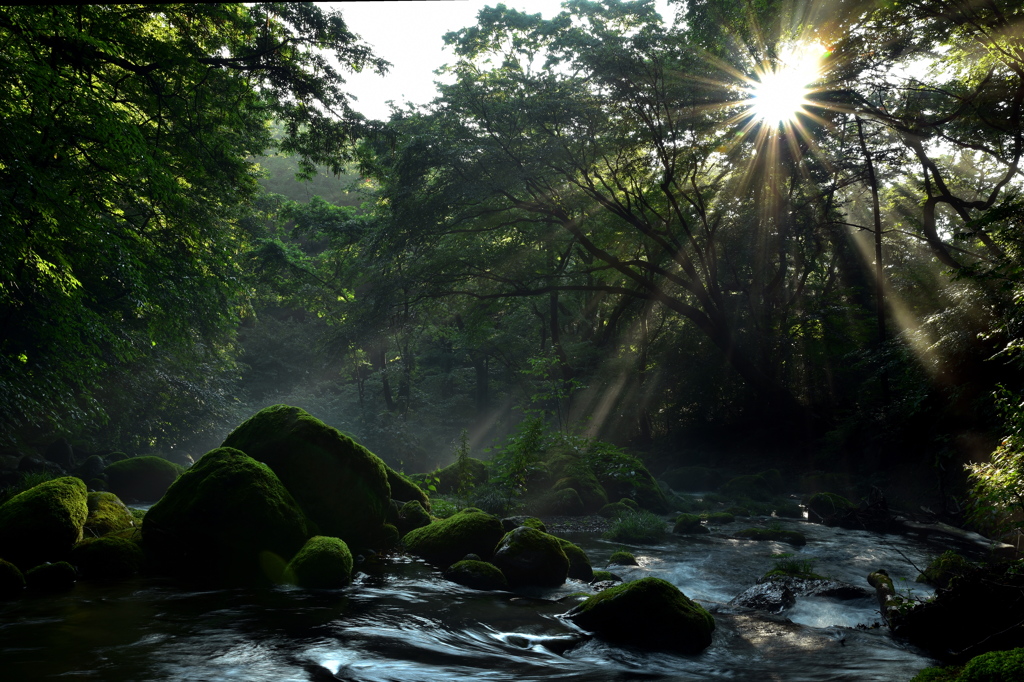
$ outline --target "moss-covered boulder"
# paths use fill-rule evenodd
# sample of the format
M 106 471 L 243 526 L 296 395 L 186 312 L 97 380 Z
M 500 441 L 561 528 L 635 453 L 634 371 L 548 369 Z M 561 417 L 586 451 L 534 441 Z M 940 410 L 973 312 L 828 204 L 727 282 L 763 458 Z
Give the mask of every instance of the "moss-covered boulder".
M 25 587 L 26 583 L 23 573 L 12 563 L 6 560 L 0 559 L 0 599 L 10 599 L 21 595 Z
M 507 590 L 509 587 L 507 579 L 499 568 L 492 563 L 471 559 L 465 559 L 452 564 L 444 573 L 444 577 L 449 580 L 472 589 L 483 590 Z
M 414 482 L 409 477 L 402 473 L 396 471 L 385 464 L 386 473 L 392 499 L 402 502 L 417 501 L 425 511 L 430 511 L 430 501 L 426 493 Z
M 569 560 L 568 578 L 589 582 L 593 580 L 594 572 L 588 556 L 582 548 L 575 544 L 562 538 L 556 538 L 560 544 L 563 551 Z
M 145 556 L 139 544 L 129 539 L 109 535 L 103 537 L 85 540 L 73 549 L 71 561 L 76 567 L 83 579 L 95 581 L 110 581 L 123 580 L 139 573 L 143 568 Z
M 113 492 L 89 492 L 87 499 L 88 514 L 84 528 L 84 535 L 91 537 L 97 537 L 105 535 L 111 532 L 133 527 L 135 523 L 135 518 L 132 512 Z
M 352 548 L 372 547 L 377 540 L 388 513 L 391 493 L 385 463 L 350 438 L 299 408 L 285 405 L 275 405 L 262 410 L 236 428 L 224 441 L 223 447 L 235 448 L 270 467 L 322 534 L 341 538 Z
M 703 524 L 700 515 L 685 513 L 679 515 L 676 520 L 672 532 L 678 534 L 706 534 L 710 532 Z
M 582 513 L 587 514 L 595 513 L 608 503 L 607 494 L 595 475 L 588 469 L 580 467 L 571 470 L 571 475 L 558 479 L 552 488 L 556 492 L 565 489 L 573 489 L 579 497 L 582 504 Z
M 57 592 L 70 590 L 74 587 L 77 580 L 77 574 L 74 567 L 66 561 L 40 564 L 25 572 L 25 578 L 27 587 L 33 590 L 48 592 Z
M 702 514 L 701 518 L 711 525 L 718 525 L 729 524 L 735 522 L 735 515 L 731 512 L 713 512 Z
M 662 650 L 686 654 L 700 653 L 711 644 L 715 623 L 710 613 L 687 597 L 674 585 L 660 578 L 648 577 L 639 580 L 611 587 L 589 598 L 564 615 L 579 627 L 611 642 L 625 644 L 647 649 Z
M 84 525 L 88 515 L 87 494 L 86 486 L 80 479 L 72 477 L 62 477 L 41 483 L 15 496 L 0 506 L 0 550 L 5 558 L 24 570 L 44 562 L 64 559 L 75 544 L 82 539 Z
M 964 667 L 955 681 L 960 682 L 1024 682 L 1024 647 L 1010 650 L 989 652 L 972 658 Z
M 639 507 L 660 513 L 668 512 L 669 505 L 664 493 L 641 460 L 608 443 L 594 442 L 588 450 L 586 457 L 596 477 L 606 492 L 609 500 L 627 498 L 636 501 Z
M 609 565 L 637 566 L 638 562 L 633 554 L 624 550 L 619 550 L 612 553 L 609 559 Z
M 494 553 L 493 563 L 499 568 L 506 577 L 511 587 L 532 585 L 541 586 L 557 586 L 563 584 L 568 576 L 570 562 L 557 537 L 524 526 L 515 529 L 502 538 Z
M 541 495 L 532 502 L 527 503 L 530 510 L 542 515 L 561 516 L 580 516 L 584 514 L 585 509 L 583 501 L 577 491 L 572 488 L 564 488 L 557 490 L 551 490 Z
M 856 506 L 848 499 L 835 493 L 823 492 L 812 495 L 807 501 L 805 505 L 808 511 L 809 519 L 813 521 L 828 521 L 841 518 L 855 510 Z
M 613 519 L 617 518 L 622 515 L 635 510 L 621 502 L 614 502 L 603 506 L 598 512 L 598 515 L 604 518 Z
M 429 525 L 432 521 L 427 511 L 423 508 L 418 500 L 412 500 L 404 504 L 400 509 L 396 526 L 401 534 L 404 535 L 413 530 Z
M 350 549 L 343 540 L 334 537 L 314 536 L 308 540 L 288 564 L 284 574 L 286 582 L 310 589 L 338 589 L 351 583 L 354 561 Z
M 777 541 L 796 546 L 802 546 L 806 544 L 806 537 L 801 532 L 774 528 L 762 528 L 754 527 L 741 530 L 735 533 L 736 537 L 758 541 Z
M 183 470 L 180 466 L 160 457 L 152 456 L 140 456 L 115 462 L 106 467 L 104 473 L 107 483 L 107 489 L 123 500 L 154 501 L 160 499 L 172 483 L 176 480 Z
M 428 525 L 408 532 L 403 539 L 408 551 L 441 568 L 446 568 L 468 554 L 475 554 L 487 560 L 493 555 L 496 546 L 504 535 L 501 521 L 495 516 L 470 507 L 445 519 L 436 520 Z
M 276 582 L 287 558 L 292 557 L 312 534 L 309 522 L 293 497 L 269 467 L 232 448 L 218 448 L 206 454 L 174 483 L 161 500 L 148 511 L 142 528 L 145 548 L 163 569 L 205 581 L 230 584 Z

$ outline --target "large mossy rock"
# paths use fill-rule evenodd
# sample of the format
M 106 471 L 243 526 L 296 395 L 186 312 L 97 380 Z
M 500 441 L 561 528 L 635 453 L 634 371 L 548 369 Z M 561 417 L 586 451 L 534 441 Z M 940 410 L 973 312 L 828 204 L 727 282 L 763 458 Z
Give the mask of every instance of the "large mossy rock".
M 710 613 L 687 597 L 676 587 L 667 581 L 652 576 L 606 589 L 589 598 L 568 612 L 566 617 L 580 627 L 608 641 L 644 648 L 691 654 L 699 653 L 711 644 L 715 623 Z
M 90 537 L 98 537 L 113 532 L 133 527 L 135 523 L 135 518 L 130 510 L 115 494 L 108 492 L 90 492 L 87 497 L 88 515 L 85 524 L 85 534 Z
M 452 564 L 444 573 L 444 577 L 451 581 L 472 589 L 491 591 L 496 590 L 507 590 L 509 586 L 506 578 L 499 568 L 490 563 L 472 559 L 465 559 Z
M 83 540 L 72 552 L 71 560 L 82 577 L 87 580 L 107 582 L 126 579 L 140 572 L 144 566 L 145 556 L 139 544 L 129 539 L 109 535 L 101 538 Z
M 237 449 L 270 467 L 322 534 L 341 538 L 352 548 L 373 547 L 379 538 L 389 510 L 391 495 L 386 466 L 378 457 L 348 437 L 299 408 L 285 405 L 275 405 L 262 410 L 236 428 L 224 441 L 223 446 Z
M 26 570 L 46 561 L 55 561 L 65 558 L 75 544 L 82 539 L 84 525 L 88 516 L 87 491 L 85 484 L 80 479 L 72 477 L 62 477 L 41 483 L 13 497 L 0 507 L 0 556 Z
M 823 492 L 812 495 L 806 502 L 809 519 L 813 521 L 829 522 L 840 520 L 855 510 L 857 506 L 846 498 L 834 493 Z
M 312 534 L 308 520 L 295 500 L 270 468 L 238 450 L 222 447 L 209 452 L 175 482 L 160 501 L 146 515 L 143 530 L 144 547 L 162 569 L 201 581 L 225 584 L 256 584 L 276 581 L 288 558 L 292 557 Z
M 506 534 L 501 540 L 494 553 L 493 563 L 499 568 L 506 577 L 511 587 L 532 585 L 539 586 L 557 586 L 563 584 L 568 576 L 570 562 L 558 538 L 529 527 L 522 526 Z
M 286 567 L 285 581 L 301 587 L 315 589 L 334 589 L 344 587 L 351 582 L 354 561 L 350 550 L 343 540 L 334 537 L 314 536 L 308 540 Z
M 668 512 L 669 505 L 664 493 L 641 460 L 613 446 L 601 443 L 595 443 L 589 448 L 587 456 L 592 471 L 605 491 L 609 500 L 627 498 L 635 500 L 641 508 L 660 513 Z
M 181 467 L 163 458 L 154 456 L 139 456 L 115 462 L 106 467 L 104 471 L 108 489 L 123 500 L 154 501 L 160 499 L 169 487 L 183 471 Z
M 569 560 L 569 568 L 567 577 L 587 582 L 591 582 L 594 577 L 594 572 L 588 556 L 582 548 L 575 544 L 562 538 L 556 538 L 565 554 Z
M 446 568 L 469 554 L 475 554 L 484 559 L 489 559 L 493 554 L 496 546 L 504 534 L 501 521 L 498 517 L 470 507 L 446 519 L 436 520 L 426 526 L 409 531 L 403 539 L 408 551 L 442 568 Z

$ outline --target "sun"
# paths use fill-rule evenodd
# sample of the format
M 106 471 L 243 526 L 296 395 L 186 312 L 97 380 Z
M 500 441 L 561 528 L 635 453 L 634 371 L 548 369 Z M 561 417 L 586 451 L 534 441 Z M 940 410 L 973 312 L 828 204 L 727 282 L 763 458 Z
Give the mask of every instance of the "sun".
M 749 104 L 750 110 L 757 120 L 771 126 L 785 125 L 795 122 L 799 114 L 806 112 L 805 106 L 809 104 L 807 97 L 813 90 L 812 86 L 820 78 L 824 59 L 829 55 L 828 50 L 819 43 L 803 43 L 786 50 L 775 64 L 758 68 L 755 77 L 747 88 L 751 100 Z

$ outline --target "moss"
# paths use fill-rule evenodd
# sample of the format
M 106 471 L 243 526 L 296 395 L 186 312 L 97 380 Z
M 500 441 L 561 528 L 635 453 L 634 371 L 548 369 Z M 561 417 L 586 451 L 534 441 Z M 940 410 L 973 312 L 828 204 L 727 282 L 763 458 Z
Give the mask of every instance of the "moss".
M 796 546 L 801 546 L 806 544 L 806 537 L 801 533 L 797 531 L 790 531 L 772 528 L 748 528 L 737 532 L 736 536 L 741 538 L 759 541 L 778 541 L 787 543 Z
M 387 478 L 391 493 L 391 498 L 403 502 L 417 501 L 424 510 L 430 512 L 430 501 L 426 493 L 407 476 L 390 468 L 385 464 Z
M 632 508 L 620 502 L 615 502 L 603 506 L 598 512 L 599 515 L 605 518 L 614 519 L 628 512 L 634 511 Z
M 160 499 L 169 487 L 183 471 L 181 467 L 163 458 L 154 456 L 141 456 L 114 462 L 103 471 L 107 481 L 107 488 L 123 500 L 154 501 Z
M 1024 647 L 1005 651 L 994 651 L 979 655 L 969 661 L 956 679 L 957 682 L 1024 682 Z
M 612 553 L 609 559 L 609 565 L 630 565 L 637 566 L 638 563 L 633 554 L 627 551 L 621 550 Z
M 735 514 L 728 512 L 713 512 L 700 515 L 707 523 L 716 525 L 729 524 L 735 522 Z
M 916 578 L 917 582 L 926 583 L 938 588 L 947 588 L 953 579 L 967 575 L 977 570 L 975 565 L 954 551 L 950 550 L 931 561 L 924 571 Z
M 608 499 L 625 498 L 635 500 L 639 507 L 660 513 L 668 512 L 668 504 L 663 492 L 641 460 L 609 444 L 595 441 L 590 446 L 584 456 L 597 479 L 607 493 Z
M 512 587 L 529 585 L 548 586 L 557 586 L 563 584 L 568 576 L 570 561 L 562 547 L 560 539 L 529 527 L 521 526 L 505 535 L 494 552 L 493 562 L 503 573 Z
M 466 509 L 446 519 L 435 520 L 431 524 L 411 531 L 403 538 L 408 551 L 421 557 L 433 564 L 446 568 L 468 554 L 476 554 L 486 559 L 492 556 L 496 546 L 504 535 L 501 522 L 497 517 L 478 510 Z
M 395 525 L 388 523 L 384 523 L 378 530 L 376 537 L 371 546 L 373 549 L 386 550 L 397 547 L 401 542 L 401 533 Z
M 25 578 L 27 587 L 34 590 L 53 592 L 71 590 L 74 586 L 78 577 L 74 567 L 66 561 L 60 561 L 51 563 L 46 563 L 36 566 L 25 573 Z
M 141 572 L 145 559 L 144 554 L 139 544 L 128 539 L 109 535 L 101 538 L 85 540 L 74 549 L 71 559 L 84 580 L 111 581 L 124 579 Z
M 832 493 L 824 492 L 822 493 L 816 493 L 807 500 L 806 505 L 812 520 L 818 519 L 826 519 L 845 514 L 857 508 L 853 503 L 843 496 Z
M 592 471 L 583 467 L 575 467 L 572 471 L 571 475 L 561 478 L 552 486 L 555 492 L 565 489 L 573 489 L 578 495 L 582 504 L 582 513 L 591 514 L 596 512 L 608 503 L 608 495 Z
M 350 584 L 354 562 L 351 552 L 345 542 L 339 538 L 320 536 L 314 536 L 308 540 L 290 561 L 285 570 L 285 581 L 305 588 L 316 589 L 331 589 L 340 588 Z
M 404 504 L 401 508 L 399 514 L 397 527 L 402 536 L 410 531 L 430 524 L 431 520 L 430 516 L 417 500 L 412 500 Z
M 701 652 L 711 644 L 715 623 L 710 613 L 684 595 L 677 587 L 662 579 L 647 577 L 636 581 L 611 587 L 589 598 L 566 614 L 576 625 L 610 641 L 646 648 L 693 654 Z
M 592 581 L 594 573 L 589 558 L 583 549 L 571 542 L 562 538 L 556 538 L 569 561 L 568 577 L 573 579 L 582 580 L 586 582 Z
M 778 517 L 799 519 L 803 517 L 803 509 L 797 504 L 790 500 L 775 500 L 773 514 Z
M 0 559 L 0 599 L 8 599 L 18 596 L 23 592 L 26 582 L 23 574 L 17 566 L 6 560 Z
M 640 511 L 640 506 L 634 499 L 628 498 L 621 498 L 618 503 L 623 505 L 634 511 Z
M 666 522 L 663 518 L 647 510 L 637 512 L 630 511 L 618 517 L 609 530 L 603 534 L 604 538 L 620 542 L 640 544 L 654 544 L 664 538 Z
M 678 534 L 705 534 L 710 531 L 702 524 L 702 520 L 700 516 L 695 514 L 684 513 L 679 515 L 676 520 L 672 532 Z
M 275 405 L 262 410 L 236 428 L 224 441 L 224 447 L 235 448 L 269 467 L 322 534 L 342 538 L 351 547 L 371 547 L 387 517 L 391 494 L 385 463 L 350 438 L 297 407 Z
M 149 510 L 142 530 L 146 549 L 165 570 L 219 583 L 272 583 L 280 576 L 268 575 L 263 567 L 268 565 L 267 554 L 278 557 L 282 565 L 285 559 L 294 555 L 312 533 L 310 524 L 294 499 L 271 469 L 240 451 L 229 448 L 219 448 L 208 453 L 176 481 L 161 500 Z
M 591 582 L 596 583 L 596 582 L 621 581 L 621 578 L 610 572 L 605 570 L 593 571 L 593 574 Z
M 89 492 L 87 498 L 88 516 L 85 522 L 84 529 L 85 534 L 96 537 L 115 531 L 133 527 L 135 523 L 135 518 L 133 514 L 115 494 L 108 492 Z
M 509 586 L 506 577 L 498 567 L 488 562 L 470 559 L 465 559 L 455 563 L 444 572 L 444 577 L 451 581 L 470 588 L 480 590 L 507 590 Z
M 0 546 L 6 559 L 14 563 L 24 570 L 41 563 L 65 558 L 75 544 L 82 539 L 84 525 L 88 515 L 87 492 L 85 485 L 80 479 L 72 477 L 62 477 L 44 482 L 16 495 L 0 507 Z
M 571 488 L 565 488 L 555 491 L 550 491 L 540 496 L 532 506 L 530 510 L 543 515 L 566 516 L 579 516 L 584 514 L 584 503 L 575 489 Z

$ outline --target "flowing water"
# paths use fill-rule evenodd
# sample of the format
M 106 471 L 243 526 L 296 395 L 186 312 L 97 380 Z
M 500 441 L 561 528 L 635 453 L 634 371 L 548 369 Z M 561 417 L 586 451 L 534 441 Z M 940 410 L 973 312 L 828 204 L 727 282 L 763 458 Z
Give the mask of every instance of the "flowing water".
M 589 638 L 560 617 L 589 586 L 571 581 L 561 588 L 524 593 L 477 592 L 448 582 L 423 562 L 399 555 L 362 562 L 356 583 L 341 591 L 306 591 L 294 589 L 194 591 L 169 582 L 147 579 L 111 586 L 80 584 L 68 594 L 29 596 L 0 606 L 0 678 L 7 680 L 73 679 L 111 682 L 165 680 L 316 681 L 325 680 L 412 681 L 499 680 L 783 680 L 790 682 L 818 680 L 909 680 L 917 670 L 935 663 L 920 652 L 893 641 L 885 628 L 870 627 L 880 618 L 873 597 L 844 602 L 808 597 L 780 616 L 771 616 L 726 604 L 774 566 L 773 553 L 794 552 L 797 559 L 813 558 L 815 572 L 864 587 L 869 572 L 885 567 L 896 582 L 925 597 L 929 590 L 912 582 L 918 569 L 946 548 L 905 537 L 836 529 L 784 519 L 780 524 L 805 531 L 809 543 L 803 548 L 728 538 L 729 525 L 703 537 L 671 536 L 657 546 L 631 547 L 641 566 L 611 569 L 627 580 L 650 575 L 667 579 L 713 612 L 717 625 L 712 645 L 699 655 L 689 656 L 639 651 Z M 622 546 L 593 536 L 570 536 L 586 550 L 596 568 L 603 568 L 610 553 Z

